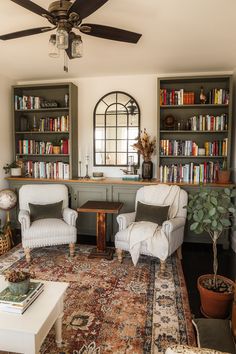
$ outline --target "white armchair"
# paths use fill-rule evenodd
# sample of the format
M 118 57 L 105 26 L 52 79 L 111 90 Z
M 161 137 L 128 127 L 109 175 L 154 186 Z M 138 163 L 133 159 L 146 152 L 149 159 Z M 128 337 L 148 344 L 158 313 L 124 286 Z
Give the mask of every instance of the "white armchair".
M 181 250 L 181 246 L 183 242 L 187 210 L 183 207 L 187 205 L 188 199 L 187 192 L 182 189 L 179 189 L 178 194 L 177 206 L 174 218 L 164 221 L 161 228 L 165 237 L 165 242 L 162 244 L 161 238 L 158 246 L 160 250 L 158 251 L 160 255 L 159 257 L 161 262 L 161 272 L 165 272 L 165 262 L 168 257 L 177 250 L 179 258 L 182 258 Z M 146 186 L 139 189 L 136 194 L 135 211 L 131 213 L 122 214 L 118 215 L 117 220 L 119 226 L 119 232 L 115 235 L 115 245 L 119 262 L 122 262 L 123 250 L 130 252 L 130 234 L 127 230 L 130 224 L 135 221 L 136 211 L 138 201 L 145 204 L 156 205 L 162 205 L 161 200 L 166 202 L 162 204 L 168 205 L 165 198 L 160 198 L 160 191 L 163 190 L 163 185 L 157 185 L 155 186 Z M 142 241 L 140 247 L 140 254 L 154 256 L 154 254 L 148 249 L 146 241 Z M 166 191 L 171 193 L 172 189 L 167 186 Z M 176 188 L 172 191 L 176 192 Z M 124 232 L 120 232 L 120 231 L 125 230 Z
M 19 212 L 18 219 L 21 225 L 22 243 L 25 253 L 27 262 L 30 262 L 30 249 L 39 247 L 63 244 L 69 244 L 70 250 L 70 255 L 73 257 L 77 235 L 76 220 L 78 215 L 76 211 L 69 208 L 68 205 L 68 190 L 66 186 L 61 184 L 33 184 L 31 185 L 25 185 L 20 188 L 19 193 Z M 55 203 L 63 200 L 62 207 L 62 219 L 52 218 L 47 218 L 36 220 L 31 223 L 30 216 L 30 210 L 29 203 L 39 205 L 43 205 Z

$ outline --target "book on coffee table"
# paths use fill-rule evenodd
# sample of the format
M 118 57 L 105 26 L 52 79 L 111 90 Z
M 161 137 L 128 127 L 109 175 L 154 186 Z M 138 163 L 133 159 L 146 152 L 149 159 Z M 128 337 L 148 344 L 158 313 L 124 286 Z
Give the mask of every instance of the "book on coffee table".
M 44 284 L 40 282 L 31 282 L 29 287 L 29 291 L 24 295 L 14 295 L 10 292 L 9 287 L 5 288 L 1 293 L 0 291 L 0 310 L 3 311 L 17 313 L 23 313 L 32 303 L 40 294 L 43 290 L 44 288 Z

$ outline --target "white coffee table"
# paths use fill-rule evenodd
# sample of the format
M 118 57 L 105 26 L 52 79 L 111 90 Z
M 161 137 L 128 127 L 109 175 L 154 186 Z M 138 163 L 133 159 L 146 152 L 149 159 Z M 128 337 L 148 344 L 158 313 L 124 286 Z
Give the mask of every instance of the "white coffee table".
M 0 350 L 19 353 L 30 354 L 38 354 L 41 346 L 52 326 L 55 325 L 56 337 L 56 344 L 60 347 L 62 340 L 62 328 L 63 306 L 64 295 L 69 284 L 64 282 L 60 282 L 42 281 L 46 284 L 44 290 L 23 314 L 17 314 L 0 311 Z M 4 289 L 7 285 L 7 282 L 5 281 L 3 276 L 0 276 L 0 291 Z

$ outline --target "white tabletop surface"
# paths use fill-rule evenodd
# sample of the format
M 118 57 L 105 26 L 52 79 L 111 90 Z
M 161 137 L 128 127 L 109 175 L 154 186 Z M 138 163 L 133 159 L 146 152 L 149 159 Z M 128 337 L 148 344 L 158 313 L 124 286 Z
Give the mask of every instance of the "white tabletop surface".
M 0 311 L 0 329 L 6 330 L 10 329 L 12 331 L 19 331 L 31 333 L 37 333 L 41 327 L 42 323 L 44 322 L 48 315 L 53 310 L 57 303 L 63 295 L 70 283 L 62 282 L 43 281 L 38 279 L 32 281 L 39 281 L 44 282 L 45 286 L 43 291 L 38 297 L 29 307 L 23 314 L 17 314 Z M 0 276 L 0 291 L 7 287 L 7 282 L 5 281 L 4 276 Z

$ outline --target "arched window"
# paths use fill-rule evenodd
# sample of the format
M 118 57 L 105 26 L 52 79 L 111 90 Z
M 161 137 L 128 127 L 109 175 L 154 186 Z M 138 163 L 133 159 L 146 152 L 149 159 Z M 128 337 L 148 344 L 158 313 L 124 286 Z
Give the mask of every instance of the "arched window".
M 132 147 L 140 131 L 140 110 L 138 104 L 134 98 L 125 92 L 116 91 L 107 94 L 100 99 L 96 105 L 94 111 L 94 166 L 127 166 L 131 160 L 134 164 L 139 164 L 139 158 L 138 154 Z

